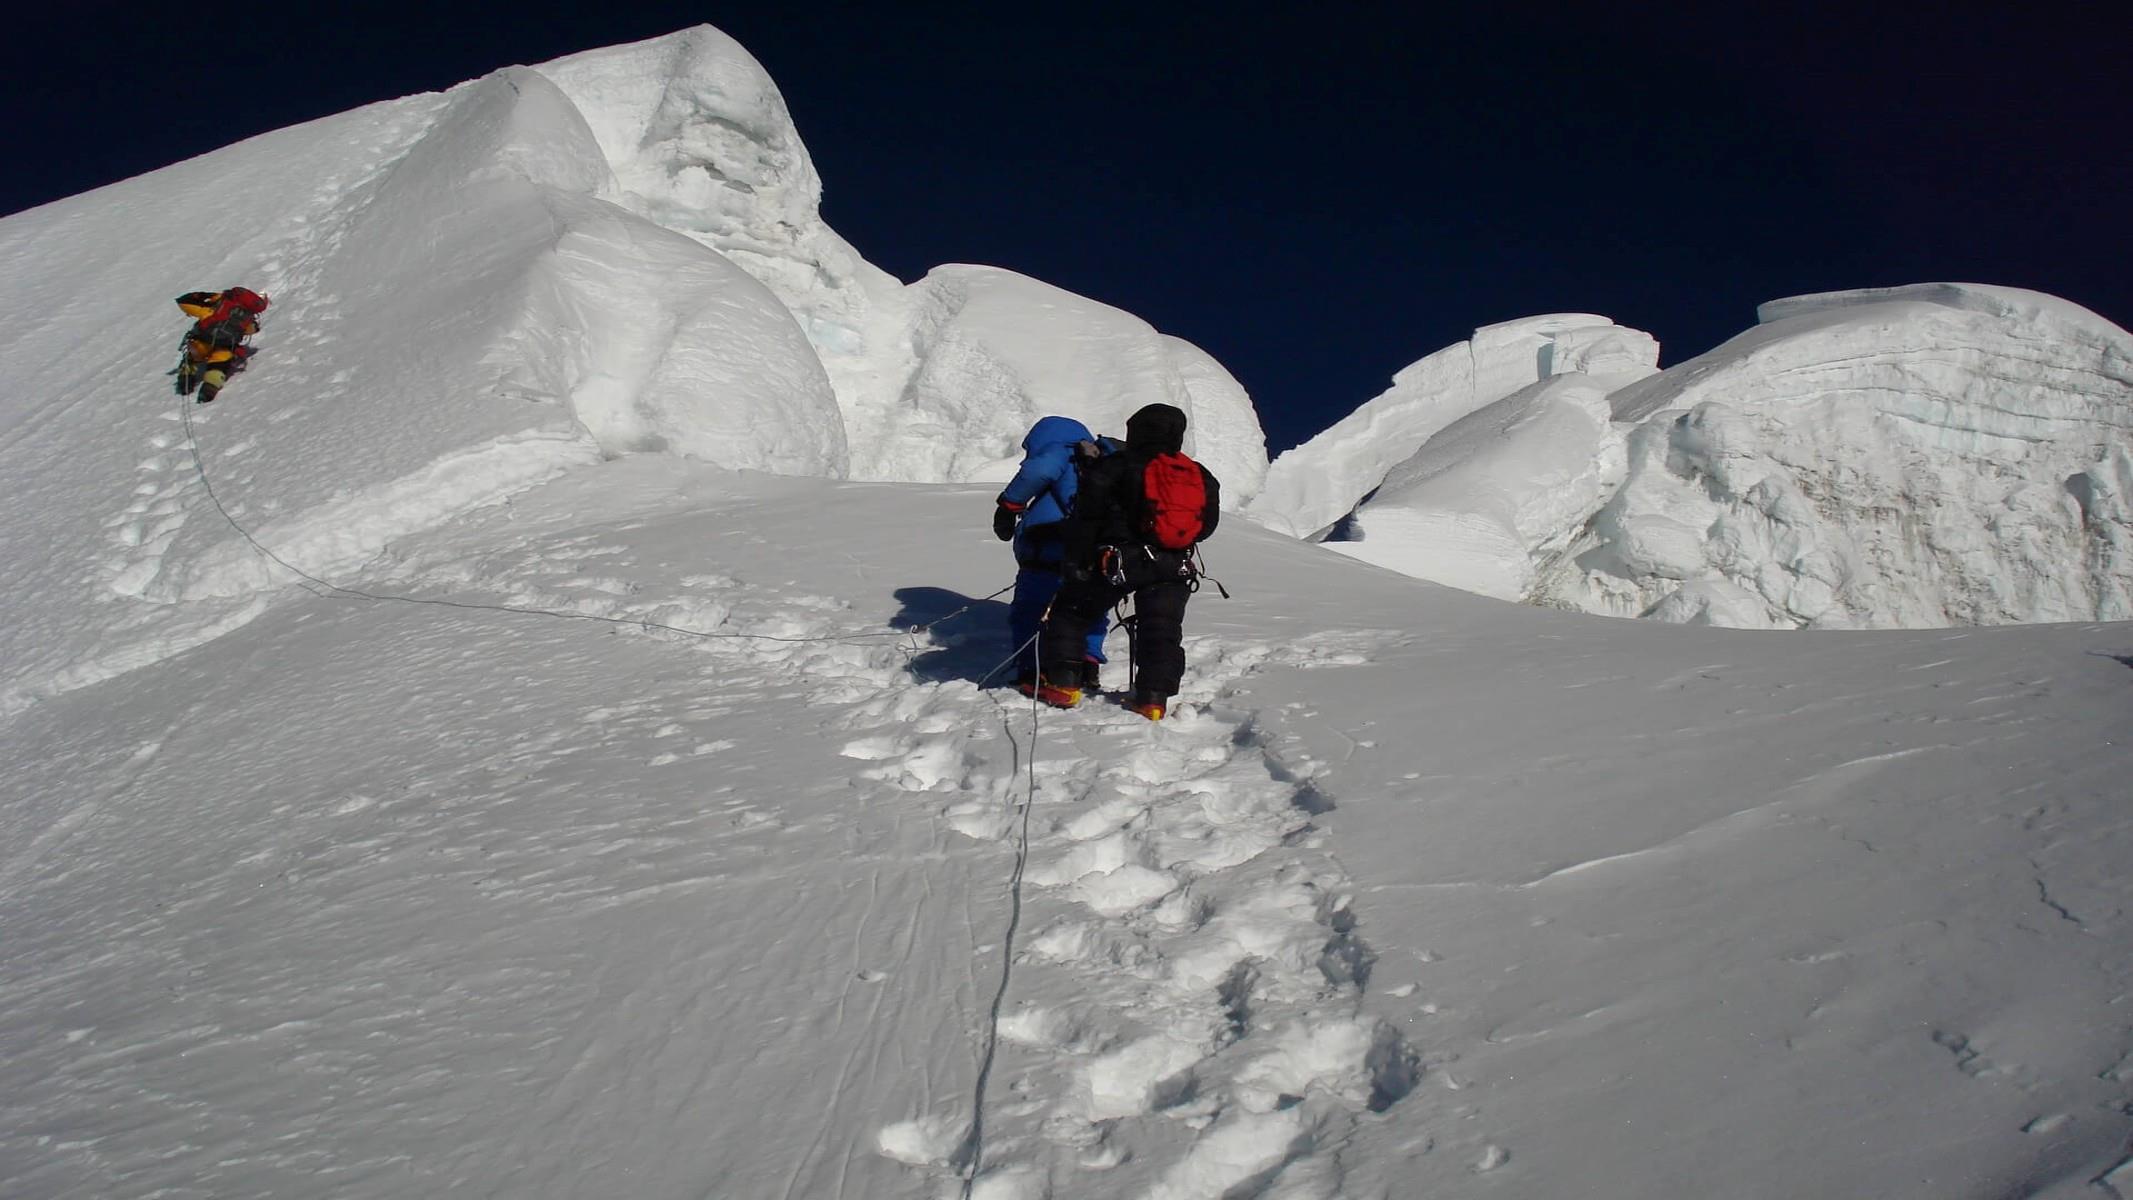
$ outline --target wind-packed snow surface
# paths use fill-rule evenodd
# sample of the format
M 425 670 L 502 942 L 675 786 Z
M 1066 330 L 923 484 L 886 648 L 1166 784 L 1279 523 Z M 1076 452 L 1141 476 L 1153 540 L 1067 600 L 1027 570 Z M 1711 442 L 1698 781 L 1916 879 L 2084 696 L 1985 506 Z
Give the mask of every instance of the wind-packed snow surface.
M 1253 513 L 1301 535 L 1322 528 L 1337 549 L 1402 572 L 1490 595 L 1598 613 L 1753 628 L 1927 627 L 2122 618 L 2133 615 L 2133 337 L 2074 304 L 2017 289 L 1941 284 L 1802 297 L 1763 305 L 1761 326 L 1658 375 L 1633 356 L 1573 365 L 1544 353 L 1536 378 L 1513 375 L 1488 389 L 1468 382 L 1456 366 L 1561 317 L 1494 327 L 1405 371 L 1394 390 L 1275 464 Z
M 1102 701 L 1062 714 L 998 689 L 1011 561 L 984 525 L 990 486 L 859 481 L 855 431 L 904 405 L 958 453 L 924 470 L 979 478 L 1002 459 L 956 381 L 1028 404 L 1189 397 L 1206 457 L 1249 464 L 1255 426 L 1219 366 L 1113 312 L 1005 273 L 950 267 L 888 298 L 912 313 L 908 389 L 858 405 L 875 350 L 825 355 L 825 329 L 870 338 L 874 278 L 805 315 L 769 267 L 831 243 L 768 224 L 755 257 L 716 245 L 756 227 L 744 197 L 812 186 L 761 71 L 714 31 L 699 30 L 323 120 L 0 222 L 12 327 L 0 337 L 0 470 L 10 482 L 0 588 L 0 1193 L 12 1197 L 360 1197 L 1213 1198 L 2133 1196 L 2133 823 L 2126 811 L 2133 624 L 1789 635 L 1617 621 L 1506 604 L 1392 574 L 1235 520 L 1208 547 L 1233 600 L 1203 590 L 1189 608 L 1187 688 L 1157 725 Z M 168 393 L 178 291 L 239 281 L 276 296 L 256 365 L 206 409 Z M 1529 424 L 1570 424 L 1601 375 L 1650 369 L 1638 336 L 1582 317 L 1530 331 Z M 704 198 L 656 223 L 644 212 L 697 186 Z

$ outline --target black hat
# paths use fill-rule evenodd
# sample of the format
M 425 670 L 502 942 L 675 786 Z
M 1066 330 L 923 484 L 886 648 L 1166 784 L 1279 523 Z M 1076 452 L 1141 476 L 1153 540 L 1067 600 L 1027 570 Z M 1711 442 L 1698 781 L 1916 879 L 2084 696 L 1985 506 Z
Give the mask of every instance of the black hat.
M 1181 452 L 1187 424 L 1186 414 L 1176 407 L 1165 403 L 1154 403 L 1145 406 L 1130 416 L 1126 423 L 1128 447 L 1156 452 Z

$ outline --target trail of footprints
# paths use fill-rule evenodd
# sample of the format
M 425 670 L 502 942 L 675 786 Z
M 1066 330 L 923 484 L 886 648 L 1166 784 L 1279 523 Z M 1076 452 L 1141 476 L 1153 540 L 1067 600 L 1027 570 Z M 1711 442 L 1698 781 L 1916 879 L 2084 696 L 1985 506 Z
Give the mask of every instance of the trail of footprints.
M 304 349 L 329 339 L 338 299 L 319 290 L 318 281 L 375 195 L 376 186 L 427 127 L 417 119 L 377 130 L 374 155 L 318 180 L 311 206 L 284 214 L 258 242 L 249 282 L 278 300 L 261 341 L 275 378 L 284 382 L 300 377 Z M 175 408 L 180 399 L 166 392 L 167 404 L 157 417 L 164 427 L 151 435 L 136 470 L 140 477 L 125 508 L 104 521 L 113 552 L 103 561 L 103 583 L 119 598 L 165 601 L 176 598 L 156 588 L 164 566 L 164 554 L 186 522 L 201 484 Z M 241 437 L 227 445 L 201 444 L 211 474 L 237 464 L 257 447 L 254 437 Z M 277 425 L 297 415 L 303 406 L 285 394 L 270 411 L 252 407 L 255 420 Z M 243 518 L 246 478 L 229 479 L 231 515 Z M 213 423 L 214 414 L 202 407 L 191 418 L 202 429 Z M 268 385 L 248 378 L 237 393 L 254 392 Z M 327 381 L 333 386 L 347 383 L 351 375 L 343 370 Z M 181 325 L 171 326 L 173 351 Z
M 1390 1026 L 1360 1011 L 1370 954 L 1352 926 L 1345 876 L 1319 848 L 1316 792 L 1271 761 L 1249 726 L 1190 701 L 1159 725 L 1098 701 L 1072 713 L 1041 713 L 1019 931 L 986 1110 L 982 1174 L 967 1182 L 957 1157 L 972 1123 L 966 1103 L 883 1125 L 875 1148 L 921 1173 L 938 1195 L 1014 1200 L 1073 1194 L 1130 1162 L 1142 1168 L 1150 1198 L 1332 1198 L 1341 1183 L 1336 1150 L 1350 1125 L 1399 1101 L 1414 1086 L 1419 1059 Z M 878 642 L 741 640 L 691 641 L 697 650 L 802 686 L 814 703 L 845 708 L 837 722 L 855 734 L 841 750 L 885 797 L 928 805 L 951 830 L 1001 851 L 1002 888 L 1020 838 L 1028 745 L 1007 746 L 1002 722 L 1026 740 L 1029 716 L 1012 692 L 981 692 L 968 682 L 915 683 L 906 647 Z M 598 560 L 622 549 L 569 539 L 509 570 L 474 564 L 476 575 L 516 575 L 524 598 L 726 632 L 834 639 L 856 625 L 847 605 L 829 598 L 786 595 L 767 605 L 742 581 L 718 574 L 686 578 L 681 595 L 655 596 L 603 585 Z M 1362 660 L 1374 635 L 1330 634 L 1284 646 L 1192 643 L 1194 701 L 1268 661 L 1324 667 Z
M 1041 714 L 1024 886 L 1025 915 L 999 1031 L 1002 1044 L 987 1106 L 982 1170 L 970 1193 L 988 1200 L 1028 1200 L 1100 1185 L 1093 1176 L 1136 1161 L 1150 1197 L 1334 1196 L 1340 1182 L 1335 1148 L 1352 1122 L 1395 1103 L 1412 1088 L 1418 1060 L 1392 1029 L 1359 1009 L 1370 956 L 1350 921 L 1345 877 L 1319 847 L 1308 784 L 1285 782 L 1247 728 L 1191 703 L 1158 725 L 1100 703 L 1074 712 Z M 1002 713 L 964 688 L 905 688 L 857 711 L 854 725 L 893 728 L 846 744 L 863 777 L 934 803 L 942 820 L 975 841 L 1017 846 L 1025 776 L 1005 775 L 996 732 Z M 941 1195 L 961 1194 L 959 1149 L 971 1114 L 931 1111 L 882 1128 L 877 1149 L 935 1178 Z M 1194 647 L 1200 687 L 1212 691 L 1276 650 Z M 1304 650 L 1332 663 L 1347 652 L 1331 644 Z M 1028 717 L 1006 714 L 1027 735 Z
M 122 597 L 150 598 L 150 589 L 161 573 L 163 555 L 189 517 L 188 494 L 200 486 L 181 433 L 165 429 L 152 434 L 136 470 L 140 478 L 125 509 L 103 521 L 114 551 L 104 562 L 108 589 Z M 165 416 L 172 423 L 181 420 L 174 412 Z
M 165 426 L 149 436 L 135 471 L 139 478 L 124 509 L 103 520 L 113 550 L 102 563 L 105 585 L 118 597 L 164 602 L 178 599 L 170 585 L 158 586 L 163 576 L 166 552 L 192 516 L 209 503 L 182 428 L 183 415 L 168 409 L 159 415 Z M 243 498 L 250 479 L 243 462 L 257 447 L 251 438 L 242 438 L 223 446 L 202 442 L 198 451 L 207 458 L 207 469 L 218 476 L 217 482 L 231 491 L 227 503 L 233 519 L 251 516 L 251 507 Z M 204 410 L 191 417 L 196 427 L 205 428 L 214 418 Z M 210 506 L 207 512 L 218 524 L 221 519 Z
M 1152 1200 L 1333 1197 L 1341 1184 L 1337 1150 L 1352 1124 L 1399 1101 L 1413 1087 L 1419 1060 L 1393 1029 L 1360 1008 L 1370 954 L 1352 927 L 1345 876 L 1320 847 L 1312 786 L 1271 761 L 1251 728 L 1210 704 L 1227 684 L 1269 660 L 1320 667 L 1361 660 L 1372 635 L 1330 635 L 1282 646 L 1194 641 L 1187 701 L 1158 725 L 1099 701 L 1074 712 L 1040 714 L 1023 886 L 1024 903 L 985 1116 L 981 1174 L 969 1181 L 957 1156 L 972 1122 L 968 1109 L 915 1113 L 876 1131 L 878 1151 L 914 1167 L 940 1195 L 1012 1200 L 1079 1194 L 1130 1162 Z M 1011 852 L 1020 844 L 1024 793 L 1029 715 L 1011 692 L 981 692 L 966 681 L 914 682 L 907 648 L 890 641 L 706 640 L 660 635 L 801 688 L 818 704 L 844 706 L 840 723 L 857 735 L 842 750 L 885 795 L 927 804 L 960 835 Z M 402 561 L 400 575 L 432 590 L 476 583 L 514 602 L 722 633 L 836 639 L 862 625 L 841 601 L 813 596 L 759 596 L 739 579 L 704 574 L 653 595 L 628 582 L 628 549 L 567 537 L 528 557 L 523 548 L 483 561 Z M 144 596 L 160 571 L 161 553 L 183 524 L 192 477 L 179 436 L 157 433 L 132 504 L 107 524 L 122 553 L 113 565 L 113 591 Z M 1025 744 L 1012 749 L 1001 735 L 1004 721 Z
M 1352 1123 L 1399 1101 L 1414 1086 L 1419 1059 L 1391 1027 L 1360 1010 L 1370 953 L 1353 928 L 1344 874 L 1319 848 L 1316 791 L 1270 761 L 1249 726 L 1191 702 L 1158 725 L 1098 701 L 1072 713 L 1042 712 L 1023 886 L 1025 903 L 987 1106 L 982 1173 L 969 1186 L 977 1200 L 1039 1200 L 1137 1162 L 1152 1198 L 1275 1196 L 1297 1200 L 1338 1194 L 1337 1148 Z M 1026 738 L 1029 714 L 965 683 L 914 684 L 898 647 L 744 642 L 706 643 L 703 649 L 800 674 L 818 703 L 849 705 L 841 723 L 858 734 L 842 748 L 862 779 L 932 808 L 946 825 L 974 841 L 1011 851 L 1020 843 L 1026 775 L 1000 736 L 1002 721 Z M 972 1121 L 967 1107 L 914 1114 L 877 1130 L 876 1149 L 931 1178 L 939 1195 L 961 1195 L 966 1164 L 956 1160 Z M 1195 700 L 1268 661 L 1324 667 L 1362 660 L 1375 635 L 1333 634 L 1286 646 L 1193 643 Z M 718 594 L 742 591 L 738 580 L 705 576 L 686 581 L 732 629 L 821 637 L 842 628 L 843 606 L 827 599 L 790 608 L 774 629 Z

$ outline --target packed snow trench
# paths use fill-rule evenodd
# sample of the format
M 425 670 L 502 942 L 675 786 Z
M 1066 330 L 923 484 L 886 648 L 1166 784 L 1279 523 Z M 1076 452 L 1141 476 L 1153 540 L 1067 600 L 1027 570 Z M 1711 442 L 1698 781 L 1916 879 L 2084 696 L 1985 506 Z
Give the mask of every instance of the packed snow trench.
M 1102 702 L 1056 713 L 998 687 L 1011 559 L 987 528 L 995 482 L 1030 417 L 1061 407 L 1113 431 L 1140 402 L 1178 402 L 1241 504 L 1266 468 L 1248 400 L 1212 359 L 1124 314 L 993 268 L 948 267 L 907 288 L 871 269 L 819 222 L 814 175 L 768 76 L 717 30 L 701 29 L 330 117 L 0 222 L 13 320 L 0 334 L 0 562 L 0 1194 L 19 1198 L 397 1196 L 1336 1200 L 1420 1197 L 2133 1197 L 2133 931 L 2128 930 L 2133 627 L 2123 622 L 1817 635 L 1655 625 L 1518 606 L 1416 580 L 1233 520 L 1207 549 L 1233 600 L 1203 589 L 1187 613 L 1187 688 L 1160 724 Z M 205 409 L 169 393 L 176 293 L 243 281 L 275 296 L 255 366 Z M 1576 316 L 1547 322 L 1562 360 L 1606 373 L 1644 362 L 1642 336 Z M 1402 438 L 1422 439 L 1457 414 L 1402 401 Z

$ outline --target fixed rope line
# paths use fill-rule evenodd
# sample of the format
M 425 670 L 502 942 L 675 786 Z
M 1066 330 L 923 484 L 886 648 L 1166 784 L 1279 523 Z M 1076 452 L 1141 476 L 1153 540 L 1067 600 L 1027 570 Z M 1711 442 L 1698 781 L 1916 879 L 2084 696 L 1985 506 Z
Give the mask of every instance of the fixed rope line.
M 972 1200 L 973 1190 L 983 1163 L 983 1136 L 986 1094 L 999 1043 L 1000 1015 L 1011 981 L 1016 938 L 1022 913 L 1022 886 L 1028 855 L 1030 814 L 1034 802 L 1040 706 L 1034 694 L 1030 698 L 1029 748 L 1024 765 L 1026 784 L 1020 809 L 1014 861 L 1008 884 L 1010 904 L 1008 923 L 1002 941 L 1002 959 L 999 982 L 989 1008 L 984 1043 L 974 1086 L 972 1116 L 968 1133 L 950 1160 L 957 1166 L 962 1179 L 960 1200 Z M 1011 665 L 1039 639 L 1035 634 L 981 678 L 978 684 Z M 996 698 L 992 700 L 1002 713 L 1002 725 L 1018 759 L 1023 757 L 1021 744 L 1016 740 L 1007 707 Z
M 179 404 L 188 446 L 199 477 L 211 502 L 229 525 L 261 555 L 307 583 L 339 595 L 377 602 L 410 604 L 585 621 L 650 630 L 656 629 L 704 639 L 750 640 L 786 643 L 850 643 L 882 638 L 899 639 L 910 636 L 915 647 L 917 635 L 1010 591 L 1012 584 L 934 620 L 905 629 L 887 629 L 817 636 L 787 636 L 734 632 L 716 632 L 685 628 L 645 618 L 628 618 L 504 604 L 371 592 L 323 580 L 290 562 L 254 537 L 226 508 L 215 491 L 199 449 L 190 405 L 181 397 Z

